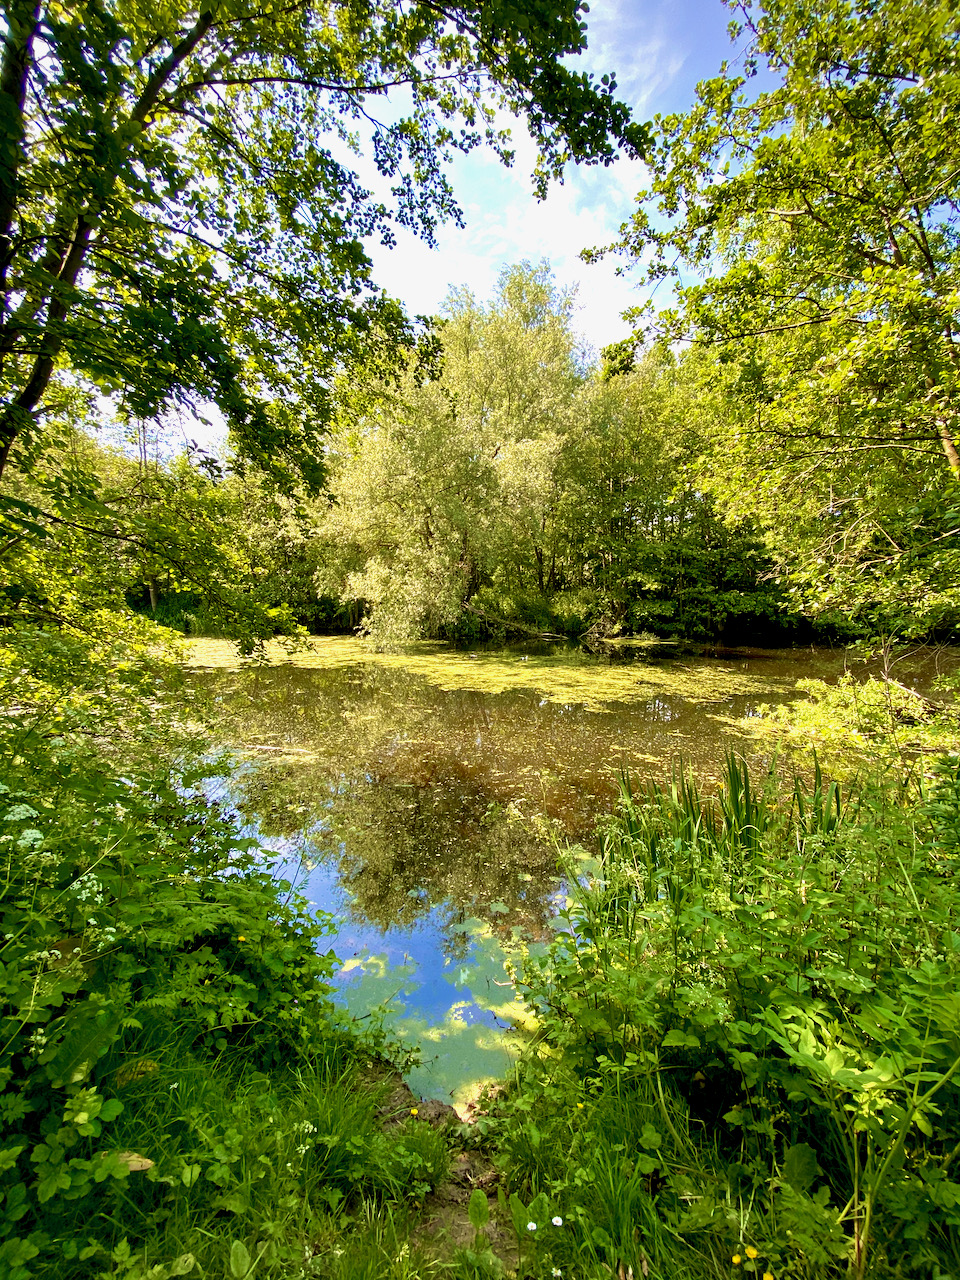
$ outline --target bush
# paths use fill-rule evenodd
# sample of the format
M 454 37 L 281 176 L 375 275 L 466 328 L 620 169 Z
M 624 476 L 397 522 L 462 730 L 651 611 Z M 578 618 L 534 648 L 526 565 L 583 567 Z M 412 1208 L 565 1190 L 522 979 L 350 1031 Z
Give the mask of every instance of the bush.
M 110 1132 L 125 1105 L 118 1080 L 138 1063 L 155 1061 L 157 1027 L 174 1028 L 178 1054 L 200 1065 L 241 1052 L 248 1069 L 270 1070 L 317 1050 L 330 1033 L 329 979 L 335 957 L 317 954 L 316 943 L 329 929 L 328 920 L 312 918 L 287 884 L 276 882 L 224 813 L 170 779 L 124 779 L 86 771 L 79 761 L 52 754 L 44 777 L 22 767 L 12 786 L 0 784 L 3 837 L 0 919 L 3 1004 L 0 1067 L 2 1118 L 3 1260 L 15 1276 L 30 1259 L 68 1247 L 75 1225 L 97 1216 L 106 1181 L 127 1178 L 131 1169 Z

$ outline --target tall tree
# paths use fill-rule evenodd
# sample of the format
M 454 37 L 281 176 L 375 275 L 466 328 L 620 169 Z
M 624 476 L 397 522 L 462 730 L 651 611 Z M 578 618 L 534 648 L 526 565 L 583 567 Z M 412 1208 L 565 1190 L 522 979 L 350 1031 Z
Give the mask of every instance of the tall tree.
M 466 290 L 452 290 L 447 303 L 448 320 L 444 332 L 444 376 L 461 417 L 473 423 L 473 433 L 492 461 L 497 497 L 488 519 L 491 538 L 489 552 L 499 582 L 511 590 L 553 591 L 556 586 L 559 488 L 558 465 L 564 439 L 572 423 L 575 392 L 588 374 L 581 342 L 573 329 L 576 292 L 557 287 L 546 260 L 535 266 L 525 261 L 501 272 L 496 295 L 488 305 L 481 304 Z
M 960 388 L 957 291 L 960 178 L 951 124 L 960 112 L 960 62 L 954 2 L 921 0 L 765 0 L 734 5 L 748 48 L 742 75 L 725 66 L 719 77 L 699 86 L 696 105 L 685 114 L 659 121 L 650 188 L 618 247 L 632 255 L 649 255 L 648 278 L 677 277 L 678 306 L 658 317 L 661 332 L 712 345 L 719 356 L 713 379 L 727 394 L 713 421 L 713 474 L 736 510 L 759 510 L 783 553 L 797 564 L 797 528 L 808 531 L 801 554 L 819 582 L 836 581 L 820 601 L 875 592 L 895 568 L 916 599 L 918 559 L 951 557 Z M 773 87 L 757 92 L 752 76 L 765 61 Z M 872 585 L 865 592 L 856 584 L 865 566 Z
M 396 221 L 430 237 L 439 218 L 460 216 L 443 168 L 453 149 L 468 150 L 486 138 L 507 159 L 509 136 L 494 127 L 498 107 L 522 114 L 538 145 L 538 191 L 572 159 L 608 164 L 620 146 L 636 153 L 646 137 L 615 98 L 613 80 L 598 83 L 560 61 L 586 44 L 583 0 L 465 0 L 461 3 L 382 0 L 205 0 L 158 5 L 137 0 L 6 0 L 0 99 L 0 475 L 13 448 L 27 464 L 77 377 L 118 398 L 131 415 L 150 418 L 170 405 L 214 401 L 229 422 L 238 453 L 276 472 L 291 460 L 315 482 L 322 468 L 318 439 L 328 412 L 331 376 L 363 348 L 364 358 L 410 337 L 403 314 L 374 288 L 362 238 L 376 233 L 390 242 Z M 393 208 L 365 191 L 349 160 L 367 130 L 376 167 L 392 184 Z M 392 91 L 407 103 L 400 117 L 385 96 Z
M 416 634 L 435 634 L 454 623 L 482 584 L 506 577 L 512 586 L 535 586 L 548 559 L 558 495 L 554 474 L 561 436 L 568 424 L 581 371 L 571 324 L 571 298 L 554 286 L 547 266 L 524 263 L 502 272 L 495 300 L 483 307 L 466 291 L 452 291 L 440 333 L 443 361 L 440 375 L 424 384 L 411 373 L 398 390 L 373 381 L 360 387 L 333 440 L 331 485 L 336 501 L 318 531 L 327 548 L 323 587 L 340 597 L 367 602 L 366 628 L 382 643 Z
M 701 638 L 769 636 L 785 623 L 775 589 L 761 581 L 771 566 L 758 547 L 755 527 L 751 521 L 724 522 L 696 474 L 694 466 L 703 447 L 699 353 L 679 359 L 663 346 L 651 349 L 627 371 L 618 373 L 610 362 L 582 388 L 557 475 L 563 498 L 558 518 L 561 534 L 560 574 L 579 613 L 594 635 L 627 630 Z

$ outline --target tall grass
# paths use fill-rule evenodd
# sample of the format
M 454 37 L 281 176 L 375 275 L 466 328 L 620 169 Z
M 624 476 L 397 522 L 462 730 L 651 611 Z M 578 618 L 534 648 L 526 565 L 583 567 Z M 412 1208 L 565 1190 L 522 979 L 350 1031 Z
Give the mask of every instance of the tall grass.
M 123 1109 L 110 1126 L 110 1149 L 123 1151 L 132 1169 L 128 1177 L 101 1187 L 92 1216 L 89 1202 L 52 1201 L 42 1223 L 49 1247 L 27 1274 L 64 1280 L 99 1277 L 160 1280 L 172 1275 L 319 1277 L 348 1280 L 366 1276 L 397 1280 L 431 1272 L 431 1263 L 408 1243 L 411 1210 L 446 1176 L 450 1158 L 444 1135 L 411 1115 L 386 1128 L 380 1112 L 386 1089 L 366 1081 L 350 1042 L 330 1043 L 328 1051 L 289 1070 L 260 1071 L 246 1066 L 241 1056 L 220 1058 L 213 1066 L 172 1037 L 116 1047 L 100 1071 L 101 1091 L 120 1100 Z

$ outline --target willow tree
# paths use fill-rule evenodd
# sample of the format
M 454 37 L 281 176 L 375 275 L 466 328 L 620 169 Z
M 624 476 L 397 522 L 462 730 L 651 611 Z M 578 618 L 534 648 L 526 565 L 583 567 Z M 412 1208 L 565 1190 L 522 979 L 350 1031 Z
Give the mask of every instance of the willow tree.
M 560 493 L 556 473 L 563 437 L 572 419 L 576 391 L 583 374 L 572 324 L 572 297 L 554 285 L 547 265 L 520 264 L 502 271 L 495 298 L 485 306 L 465 290 L 451 290 L 439 331 L 443 367 L 427 382 L 411 370 L 399 388 L 371 379 L 354 388 L 353 403 L 331 440 L 331 489 L 336 501 L 320 524 L 322 587 L 342 600 L 363 601 L 366 607 L 365 629 L 381 644 L 416 635 L 436 635 L 454 627 L 482 587 L 538 591 L 554 550 Z
M 960 176 L 953 133 L 960 106 L 960 50 L 956 38 L 956 5 L 926 0 L 765 0 L 734 5 L 746 51 L 737 74 L 730 66 L 701 86 L 689 112 L 658 121 L 651 185 L 618 247 L 632 256 L 645 255 L 650 278 L 675 277 L 677 305 L 657 318 L 661 333 L 711 346 L 717 357 L 712 390 L 722 391 L 711 423 L 713 479 L 737 512 L 759 513 L 808 601 L 907 599 L 930 621 L 950 613 L 949 580 L 955 580 L 954 519 L 960 381 L 957 280 L 960 263 Z
M 451 153 L 487 141 L 509 160 L 509 136 L 494 125 L 500 108 L 522 115 L 539 147 L 535 183 L 541 192 L 569 159 L 608 164 L 622 147 L 636 153 L 646 136 L 615 98 L 612 78 L 597 82 L 560 61 L 586 45 L 582 0 L 465 0 L 453 3 L 382 0 L 170 0 L 7 0 L 0 96 L 0 475 L 12 453 L 27 466 L 69 397 L 85 386 L 116 397 L 123 413 L 151 419 L 170 407 L 214 402 L 230 424 L 237 453 L 279 473 L 291 461 L 314 482 L 321 471 L 319 439 L 328 414 L 331 376 L 362 352 L 366 362 L 411 337 L 402 311 L 374 288 L 364 237 L 392 240 L 397 222 L 430 238 L 439 219 L 460 216 L 443 168 Z M 393 194 L 384 201 L 363 188 L 352 161 L 363 137 Z

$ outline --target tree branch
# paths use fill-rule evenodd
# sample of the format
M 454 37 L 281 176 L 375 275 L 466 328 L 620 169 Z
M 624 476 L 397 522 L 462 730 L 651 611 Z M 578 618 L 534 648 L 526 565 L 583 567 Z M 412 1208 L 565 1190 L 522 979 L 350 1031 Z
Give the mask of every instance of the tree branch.
M 99 209 L 89 208 L 77 215 L 72 241 L 51 290 L 43 340 L 29 377 L 20 394 L 0 411 L 0 478 L 6 465 L 10 450 L 17 436 L 33 419 L 33 415 L 48 385 L 64 341 L 63 324 L 73 304 L 73 295 L 98 219 Z M 159 64 L 150 77 L 131 113 L 128 121 L 142 125 L 157 101 L 164 85 L 196 48 L 214 23 L 213 9 L 202 12 L 193 27 Z M 108 186 L 117 179 L 114 171 Z

